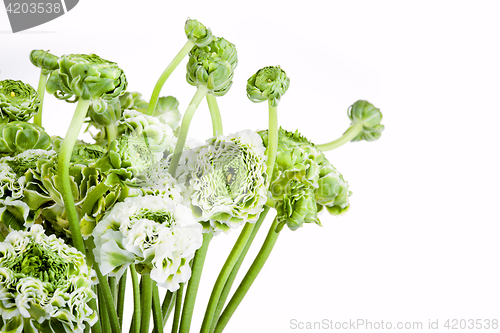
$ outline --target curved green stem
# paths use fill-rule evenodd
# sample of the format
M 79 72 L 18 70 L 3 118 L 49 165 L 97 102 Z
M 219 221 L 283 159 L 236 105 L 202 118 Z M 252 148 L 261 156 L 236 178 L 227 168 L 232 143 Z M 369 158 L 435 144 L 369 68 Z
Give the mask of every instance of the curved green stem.
M 231 272 L 239 258 L 251 235 L 255 225 L 256 224 L 247 222 L 242 230 L 221 271 L 217 279 L 211 294 L 200 332 L 201 333 L 207 333 L 209 332 L 220 297 L 226 283 Z
M 142 288 L 141 289 L 141 329 L 140 333 L 149 333 L 149 329 L 151 313 L 152 305 L 153 285 L 152 280 L 149 274 L 142 274 L 141 283 Z
M 38 87 L 37 91 L 40 99 L 40 103 L 39 108 L 37 114 L 34 115 L 34 124 L 35 124 L 41 127 L 42 125 L 42 113 L 46 84 L 48 75 L 44 74 L 42 69 L 40 76 Z
M 171 333 L 178 333 L 182 305 L 183 295 L 184 283 L 181 283 L 179 288 L 176 293 L 175 307 L 174 316 Z
M 168 78 L 174 70 L 195 45 L 193 42 L 188 40 L 180 51 L 174 58 L 161 75 L 156 84 L 153 91 L 148 108 L 147 115 L 153 115 L 158 101 L 161 90 L 164 84 Z
M 133 333 L 140 333 L 141 319 L 141 310 L 140 293 L 138 277 L 134 264 L 130 264 L 130 271 L 133 288 L 134 309 L 130 332 Z
M 153 281 L 153 299 L 152 297 L 153 305 L 153 312 L 154 332 L 157 333 L 163 333 L 163 319 L 161 305 L 159 295 L 158 286 L 157 288 L 156 282 Z
M 211 327 L 210 332 L 214 331 L 217 324 L 218 320 L 226 301 L 237 274 L 241 266 L 252 243 L 266 216 L 270 209 L 267 205 L 261 213 L 257 222 L 256 222 L 251 234 L 238 260 L 233 268 L 229 277 L 225 285 L 219 300 Z
M 267 159 L 266 163 L 267 167 L 268 185 L 272 178 L 277 151 L 278 141 L 278 122 L 277 107 L 271 106 L 271 101 L 269 101 L 269 121 L 268 136 Z
M 317 148 L 323 151 L 327 151 L 332 150 L 339 147 L 355 138 L 361 132 L 363 128 L 363 124 L 361 123 L 356 123 L 349 127 L 348 129 L 341 137 L 335 140 L 328 143 L 316 145 Z
M 60 149 L 58 163 L 58 177 L 61 188 L 61 193 L 63 200 L 71 233 L 71 237 L 73 241 L 73 246 L 82 253 L 85 253 L 85 249 L 81 232 L 75 204 L 70 182 L 69 173 L 69 167 L 72 151 L 85 118 L 90 104 L 90 101 L 80 99 L 77 106 L 66 135 Z
M 223 129 L 222 120 L 216 99 L 216 97 L 210 94 L 207 94 L 206 97 L 210 112 L 211 116 L 213 131 L 213 136 L 222 135 L 223 133 Z
M 279 234 L 275 231 L 278 223 L 276 217 L 270 228 L 267 236 L 262 247 L 247 273 L 220 317 L 214 332 L 218 333 L 222 332 L 226 325 L 246 294 L 260 272 L 268 258 L 275 244 Z
M 171 175 L 175 177 L 176 172 L 181 155 L 186 141 L 189 128 L 190 124 L 195 112 L 204 96 L 207 94 L 208 90 L 206 86 L 200 85 L 197 90 L 190 103 L 182 119 L 180 131 L 171 162 L 168 170 Z
M 180 333 L 189 333 L 196 299 L 198 289 L 204 264 L 209 244 L 212 238 L 213 234 L 211 233 L 204 233 L 203 236 L 203 244 L 196 252 L 194 259 L 192 270 L 191 278 L 190 278 L 186 292 L 182 313 L 180 328 Z

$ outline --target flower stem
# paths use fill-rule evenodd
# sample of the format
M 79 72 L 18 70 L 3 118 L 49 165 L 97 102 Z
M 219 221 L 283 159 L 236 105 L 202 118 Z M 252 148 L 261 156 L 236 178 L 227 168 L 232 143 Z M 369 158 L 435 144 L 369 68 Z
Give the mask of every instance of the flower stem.
M 209 244 L 212 238 L 213 234 L 211 233 L 204 233 L 203 236 L 203 243 L 201 247 L 196 252 L 192 269 L 192 274 L 187 287 L 186 292 L 182 313 L 180 328 L 180 333 L 189 333 L 195 302 L 203 268 Z
M 141 315 L 141 329 L 140 333 L 149 333 L 150 318 L 151 314 L 152 304 L 153 284 L 150 275 L 146 273 L 141 274 Z
M 269 105 L 269 119 L 268 138 L 267 161 L 266 160 L 267 168 L 268 183 L 269 185 L 272 178 L 277 151 L 278 141 L 278 122 L 277 107 L 272 107 L 270 99 L 268 103 Z
M 207 333 L 209 332 L 220 296 L 231 272 L 239 258 L 254 228 L 254 223 L 249 223 L 247 222 L 242 230 L 221 271 L 217 279 L 211 294 L 200 332 L 201 333 Z
M 85 249 L 75 204 L 72 192 L 69 175 L 69 167 L 72 151 L 85 118 L 90 104 L 90 101 L 80 99 L 77 106 L 66 135 L 61 145 L 58 162 L 58 177 L 60 184 L 62 196 L 66 212 L 74 247 L 81 252 L 85 254 Z
M 87 253 L 87 257 L 89 262 L 93 263 L 93 268 L 96 273 L 99 282 L 98 287 L 100 291 L 102 299 L 103 299 L 104 305 L 99 301 L 100 312 L 106 306 L 107 316 L 109 319 L 111 330 L 107 331 L 103 329 L 104 332 L 120 333 L 121 331 L 117 314 L 111 290 L 106 277 L 103 276 L 100 270 L 98 263 L 94 259 L 93 251 L 92 251 L 95 247 L 92 236 L 86 240 L 88 250 Z
M 123 317 L 125 298 L 126 284 L 127 280 L 126 278 L 126 274 L 120 278 L 118 289 L 117 306 L 117 313 L 120 327 L 123 327 Z
M 153 303 L 153 312 L 154 332 L 157 333 L 163 333 L 163 319 L 161 306 L 160 301 L 158 288 L 156 284 L 157 283 L 153 281 L 153 295 L 152 299 Z
M 91 328 L 92 333 L 102 333 L 102 330 L 99 315 L 97 315 L 97 321 Z M 97 302 L 95 298 L 92 298 L 89 302 L 89 306 L 94 312 L 94 313 L 98 314 Z
M 361 132 L 363 128 L 363 124 L 361 123 L 354 123 L 353 125 L 349 127 L 347 131 L 339 138 L 335 140 L 328 143 L 316 145 L 317 148 L 323 151 L 327 151 L 335 149 L 350 141 L 356 137 Z
M 276 217 L 270 228 L 267 236 L 256 258 L 226 307 L 220 317 L 214 332 L 218 333 L 222 332 L 226 325 L 246 294 L 260 272 L 268 258 L 275 244 L 279 234 L 275 231 L 278 223 Z
M 168 290 L 165 296 L 164 300 L 162 304 L 162 309 L 163 325 L 165 325 L 167 321 L 174 306 L 176 297 L 176 292 L 171 292 L 173 291 Z
M 130 331 L 132 333 L 140 333 L 141 319 L 141 311 L 140 294 L 138 276 L 134 264 L 130 265 L 130 271 L 133 288 L 133 293 L 134 307 L 133 318 Z
M 188 107 L 182 119 L 180 131 L 170 165 L 168 170 L 171 175 L 175 177 L 176 172 L 181 155 L 185 144 L 190 124 L 195 112 L 201 101 L 204 97 L 208 91 L 207 87 L 203 85 L 199 85 L 197 90 Z
M 238 260 L 233 268 L 229 277 L 225 285 L 219 300 L 211 327 L 210 332 L 214 331 L 218 321 L 221 312 L 224 306 L 233 284 L 236 276 L 241 266 L 252 243 L 266 216 L 270 209 L 267 205 L 261 213 L 257 222 L 256 222 L 251 234 Z
M 177 291 L 177 293 L 175 303 L 175 307 L 174 316 L 171 333 L 178 333 L 179 325 L 180 318 L 182 305 L 183 295 L 184 283 L 180 283 L 180 287 Z
M 40 76 L 38 87 L 37 91 L 40 99 L 40 103 L 39 108 L 37 114 L 34 115 L 34 124 L 35 124 L 41 127 L 42 125 L 42 113 L 45 90 L 47 79 L 47 75 L 43 73 L 42 69 Z
M 174 70 L 195 45 L 192 41 L 188 40 L 184 46 L 174 58 L 161 75 L 156 84 L 153 91 L 148 108 L 147 115 L 153 115 L 158 101 L 161 90 L 164 84 L 168 78 Z
M 117 129 L 115 125 L 113 124 L 106 126 L 106 135 L 108 143 L 108 148 L 113 140 L 116 140 L 117 136 Z
M 213 131 L 213 136 L 222 135 L 223 133 L 223 128 L 222 121 L 220 113 L 216 99 L 216 97 L 210 94 L 207 94 L 206 97 L 207 101 L 210 111 L 212 123 Z
M 107 311 L 107 307 L 105 304 L 104 297 L 103 299 L 102 291 L 98 285 L 98 291 L 99 311 L 100 320 L 102 327 L 102 331 L 105 332 L 109 332 L 111 331 L 109 317 Z

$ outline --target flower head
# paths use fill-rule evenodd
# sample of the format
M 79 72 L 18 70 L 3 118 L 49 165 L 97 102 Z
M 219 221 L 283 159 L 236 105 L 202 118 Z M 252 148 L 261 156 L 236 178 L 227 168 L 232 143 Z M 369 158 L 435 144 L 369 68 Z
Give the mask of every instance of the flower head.
M 48 80 L 46 88 L 48 93 L 53 94 L 57 99 L 68 100 L 74 96 L 74 101 L 80 99 L 87 100 L 91 100 L 95 111 L 107 107 L 105 102 L 118 97 L 126 90 L 127 82 L 124 72 L 120 69 L 116 63 L 103 59 L 94 54 L 89 55 L 81 54 L 71 54 L 62 56 L 59 60 L 59 69 L 52 71 Z
M 185 151 L 180 167 L 179 181 L 188 187 L 187 193 L 189 197 L 194 216 L 200 221 L 208 221 L 209 223 L 204 223 L 205 227 L 209 226 L 217 232 L 221 230 L 227 232 L 231 228 L 236 228 L 246 222 L 255 222 L 267 200 L 267 188 L 265 156 L 265 150 L 260 137 L 254 131 L 246 130 L 227 136 L 220 136 L 207 140 L 206 145 Z
M 191 50 L 190 55 L 191 56 L 194 54 L 202 52 L 209 53 L 207 54 L 215 53 L 223 59 L 229 62 L 234 70 L 238 63 L 237 51 L 236 50 L 235 45 L 223 38 L 219 37 L 214 37 L 214 39 L 207 45 L 203 47 L 195 47 Z
M 256 74 L 249 78 L 247 82 L 247 97 L 253 102 L 261 102 L 269 100 L 271 104 L 271 106 L 276 107 L 280 100 L 287 90 L 290 84 L 290 80 L 280 66 L 269 66 L 258 70 Z
M 30 54 L 30 62 L 37 67 L 42 69 L 42 73 L 46 75 L 59 68 L 58 57 L 52 54 L 47 51 L 41 50 L 33 50 Z
M 96 246 L 94 253 L 101 269 L 102 273 L 119 278 L 130 264 L 135 263 L 141 273 L 149 273 L 158 285 L 175 292 L 179 287 L 179 283 L 187 282 L 192 274 L 188 263 L 194 256 L 195 251 L 202 245 L 202 236 L 201 227 L 193 218 L 189 208 L 172 200 L 169 196 L 159 195 L 147 195 L 143 197 L 129 197 L 123 202 L 116 204 L 106 217 L 98 223 L 93 233 Z
M 87 304 L 95 295 L 91 288 L 91 273 L 86 264 L 84 255 L 54 236 L 46 236 L 41 226 L 35 225 L 28 231 L 11 231 L 4 242 L 0 244 L 0 293 L 2 300 L 0 304 L 0 315 L 3 321 L 2 332 L 31 332 L 35 333 L 76 332 L 83 333 L 86 321 L 91 326 L 97 321 L 97 315 Z
M 33 115 L 37 113 L 40 105 L 40 98 L 37 92 L 31 85 L 23 83 L 22 81 L 4 80 L 0 82 L 0 122 L 15 121 L 27 121 L 32 118 Z
M 50 136 L 40 127 L 38 125 L 20 121 L 13 121 L 8 123 L 0 124 L 0 156 L 13 155 L 32 149 L 41 149 L 48 150 L 51 146 Z
M 234 74 L 234 70 L 230 63 L 215 53 L 201 52 L 196 52 L 190 56 L 187 66 L 187 74 L 186 78 L 188 83 L 194 86 L 205 85 L 208 89 L 210 94 L 217 96 L 222 96 L 226 94 L 232 85 L 232 79 Z
M 374 141 L 380 138 L 381 134 L 385 127 L 380 123 L 382 120 L 382 114 L 379 109 L 372 104 L 366 101 L 360 100 L 349 107 L 348 111 L 348 115 L 352 123 L 351 125 L 355 123 L 361 123 L 363 127 L 362 128 L 362 132 L 355 137 L 352 141 L 359 141 L 363 140 L 370 141 Z
M 210 29 L 205 27 L 203 24 L 196 20 L 188 19 L 185 24 L 185 31 L 187 38 L 197 46 L 205 46 L 210 43 L 213 37 L 212 33 Z
M 269 189 L 272 198 L 277 202 L 276 206 L 281 215 L 281 222 L 285 223 L 294 231 L 304 223 L 313 222 L 320 224 L 316 217 L 316 213 L 321 211 L 325 208 L 332 214 L 338 215 L 348 210 L 350 193 L 347 183 L 339 172 L 332 166 L 323 153 L 297 131 L 289 132 L 279 128 L 279 134 L 275 168 Z M 260 131 L 265 146 L 268 142 L 267 131 Z M 311 209 L 313 198 L 317 209 Z M 302 207 L 308 207 L 309 214 L 304 215 L 305 209 Z

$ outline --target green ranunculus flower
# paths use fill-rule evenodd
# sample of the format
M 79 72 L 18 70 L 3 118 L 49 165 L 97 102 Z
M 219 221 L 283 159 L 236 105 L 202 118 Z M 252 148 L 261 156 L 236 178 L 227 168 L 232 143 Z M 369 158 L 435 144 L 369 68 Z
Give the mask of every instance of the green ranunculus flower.
M 21 81 L 8 80 L 0 81 L 0 122 L 17 121 L 27 121 L 33 117 L 33 115 L 37 113 L 40 105 L 40 97 L 34 88 L 28 84 L 26 84 Z
M 199 52 L 195 52 L 189 59 L 187 66 L 187 74 L 186 78 L 189 84 L 194 86 L 205 85 L 208 89 L 210 94 L 217 96 L 222 96 L 226 94 L 232 85 L 232 79 L 234 74 L 234 70 L 229 62 L 225 60 L 215 53 Z
M 191 56 L 197 53 L 204 52 L 211 54 L 211 53 L 215 53 L 225 60 L 229 62 L 234 70 L 237 66 L 238 62 L 237 52 L 234 44 L 231 43 L 224 38 L 214 37 L 214 39 L 207 45 L 203 47 L 195 47 L 191 50 L 190 55 Z
M 285 205 L 286 203 L 279 203 L 281 201 L 299 197 L 298 190 L 300 187 L 298 183 L 304 184 L 303 190 L 313 192 L 318 212 L 325 208 L 332 214 L 337 215 L 346 211 L 349 206 L 349 202 L 348 198 L 351 193 L 348 189 L 348 183 L 344 180 L 342 175 L 336 170 L 326 158 L 324 154 L 309 141 L 298 132 L 289 132 L 279 128 L 278 146 L 275 167 L 269 189 L 273 199 L 277 201 L 277 205 Z M 258 132 L 263 139 L 264 144 L 267 148 L 268 140 L 267 131 Z
M 32 149 L 43 149 L 45 150 L 50 149 L 51 145 L 50 137 L 48 135 L 42 128 L 34 124 L 18 121 L 14 121 L 0 125 L 0 156 L 13 155 Z
M 366 101 L 360 100 L 351 105 L 348 111 L 348 115 L 353 124 L 362 124 L 362 131 L 351 141 L 359 141 L 363 140 L 370 141 L 374 141 L 380 138 L 381 134 L 384 129 L 384 125 L 380 124 L 382 120 L 382 114 L 379 109 L 372 104 Z
M 30 60 L 33 65 L 41 69 L 43 74 L 46 75 L 59 68 L 59 62 L 58 64 L 59 57 L 52 54 L 47 51 L 41 50 L 33 50 L 30 54 Z
M 310 186 L 294 180 L 287 184 L 289 187 L 284 195 L 282 200 L 279 200 L 276 204 L 278 227 L 277 225 L 278 232 L 285 224 L 292 230 L 296 230 L 301 227 L 305 223 L 314 223 L 321 225 L 317 215 L 317 207 L 314 190 L 315 189 Z
M 122 109 L 120 104 L 120 100 L 117 98 L 104 103 L 105 104 L 99 104 L 99 108 L 96 109 L 91 103 L 87 114 L 90 118 L 91 122 L 95 123 L 98 126 L 108 126 L 112 124 L 115 124 L 118 119 L 120 119 L 122 113 Z
M 73 102 L 79 99 L 92 100 L 93 108 L 97 111 L 106 107 L 106 102 L 119 97 L 125 90 L 127 86 L 126 76 L 116 63 L 101 58 L 94 54 L 89 55 L 79 54 L 63 55 L 59 60 L 59 69 L 52 71 L 48 80 L 46 88 L 48 93 L 53 94 L 56 98 L 69 101 L 70 98 L 74 97 Z
M 254 102 L 261 102 L 269 100 L 272 107 L 277 107 L 281 97 L 287 90 L 290 84 L 290 80 L 280 66 L 269 66 L 261 69 L 247 80 L 247 97 Z
M 217 232 L 222 231 L 226 232 L 246 222 L 256 222 L 267 200 L 267 179 L 264 149 L 261 138 L 254 131 L 246 130 L 227 136 L 220 136 L 209 139 L 205 145 L 184 152 L 179 169 L 178 180 L 188 188 L 187 192 L 195 218 L 200 221 L 210 221 L 203 224 L 206 230 L 213 229 Z
M 89 307 L 88 302 L 96 296 L 92 290 L 92 273 L 88 268 L 84 255 L 54 236 L 46 236 L 41 225 L 33 225 L 29 231 L 12 231 L 0 245 L 0 293 L 2 297 L 0 304 L 1 332 L 61 333 L 84 332 L 86 322 L 91 326 L 97 321 L 97 314 Z
M 196 20 L 188 19 L 185 24 L 185 31 L 187 38 L 197 46 L 205 46 L 211 42 L 213 38 L 212 33 L 210 29 L 205 27 L 203 24 Z

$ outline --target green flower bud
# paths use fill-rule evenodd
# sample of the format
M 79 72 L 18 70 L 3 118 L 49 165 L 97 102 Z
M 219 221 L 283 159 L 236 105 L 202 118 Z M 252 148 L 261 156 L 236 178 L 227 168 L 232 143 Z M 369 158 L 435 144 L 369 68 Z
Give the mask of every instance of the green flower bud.
M 108 103 L 104 103 L 105 107 L 100 106 L 97 110 L 91 103 L 87 113 L 91 120 L 93 122 L 98 125 L 103 126 L 108 126 L 115 123 L 121 116 L 122 109 L 119 99 L 111 99 Z
M 283 200 L 278 201 L 276 205 L 278 225 L 277 227 L 278 231 L 286 224 L 291 230 L 296 230 L 301 227 L 305 223 L 315 223 L 321 226 L 321 224 L 317 216 L 317 206 L 314 191 L 314 189 L 297 181 L 293 181 L 288 184 L 289 188 L 283 198 Z
M 268 100 L 271 101 L 271 106 L 277 107 L 281 97 L 285 94 L 290 84 L 290 80 L 280 66 L 269 66 L 261 69 L 247 80 L 247 97 L 252 101 L 257 103 Z
M 215 53 L 197 52 L 190 57 L 187 66 L 187 74 L 186 78 L 189 84 L 194 86 L 205 85 L 213 96 L 221 96 L 225 95 L 232 85 L 232 80 L 234 73 L 233 69 L 230 63 Z
M 381 134 L 385 127 L 380 123 L 382 120 L 382 114 L 379 109 L 372 104 L 366 101 L 360 100 L 351 105 L 348 111 L 348 115 L 352 122 L 351 125 L 357 123 L 361 123 L 363 126 L 362 132 L 355 137 L 352 141 L 359 141 L 363 140 L 370 141 L 374 141 L 380 138 Z
M 0 125 L 0 155 L 4 156 L 7 155 L 14 155 L 30 149 L 39 149 L 48 150 L 51 146 L 50 136 L 39 126 L 25 122 L 17 121 L 3 124 Z
M 194 47 L 191 52 L 190 56 L 196 53 L 203 52 L 210 53 L 208 54 L 215 53 L 223 59 L 229 62 L 234 70 L 238 63 L 237 52 L 234 44 L 231 43 L 223 38 L 214 37 L 213 41 L 204 47 Z
M 33 50 L 30 54 L 30 62 L 37 67 L 42 69 L 42 73 L 45 75 L 49 74 L 53 71 L 59 68 L 58 57 L 52 54 L 47 51 L 41 50 Z
M 127 86 L 127 81 L 124 72 L 120 69 L 116 63 L 105 60 L 94 54 L 89 55 L 79 54 L 63 55 L 59 60 L 59 68 L 51 73 L 47 83 L 47 92 L 54 95 L 57 99 L 68 100 L 74 96 L 73 102 L 79 99 L 90 100 L 93 102 L 94 109 L 99 110 L 103 106 L 100 100 L 101 98 L 107 101 L 120 96 L 125 90 Z
M 33 115 L 37 113 L 40 103 L 39 95 L 33 87 L 20 81 L 8 80 L 0 81 L 0 122 L 15 121 L 27 121 L 32 118 Z
M 213 37 L 211 30 L 207 28 L 201 23 L 199 21 L 195 20 L 188 19 L 185 24 L 185 32 L 188 39 L 192 42 L 198 46 L 206 46 L 212 41 Z

